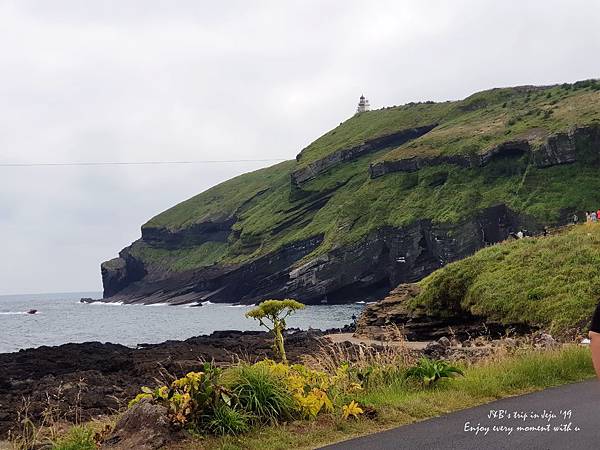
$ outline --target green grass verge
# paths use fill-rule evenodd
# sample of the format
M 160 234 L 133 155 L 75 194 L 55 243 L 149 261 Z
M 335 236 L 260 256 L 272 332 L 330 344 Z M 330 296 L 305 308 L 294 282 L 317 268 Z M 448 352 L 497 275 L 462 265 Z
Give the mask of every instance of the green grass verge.
M 447 380 L 429 389 L 414 389 L 401 382 L 365 391 L 358 400 L 363 404 L 375 407 L 379 416 L 373 420 L 366 419 L 343 421 L 337 417 L 325 416 L 313 422 L 302 422 L 264 428 L 239 437 L 213 438 L 190 441 L 172 448 L 182 449 L 259 449 L 264 450 L 313 448 L 342 440 L 387 429 L 485 403 L 505 397 L 527 393 L 558 385 L 580 381 L 593 377 L 594 373 L 588 348 L 569 346 L 557 350 L 529 351 L 466 367 L 464 377 Z

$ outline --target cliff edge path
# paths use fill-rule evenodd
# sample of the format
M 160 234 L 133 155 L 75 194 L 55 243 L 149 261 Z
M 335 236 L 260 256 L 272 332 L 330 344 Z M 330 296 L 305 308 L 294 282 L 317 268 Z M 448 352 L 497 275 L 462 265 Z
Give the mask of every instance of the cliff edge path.
M 409 425 L 324 447 L 330 450 L 371 450 L 406 449 L 417 450 L 528 449 L 560 450 L 569 448 L 583 450 L 599 449 L 600 423 L 600 382 L 593 380 L 551 388 L 530 394 L 505 399 Z

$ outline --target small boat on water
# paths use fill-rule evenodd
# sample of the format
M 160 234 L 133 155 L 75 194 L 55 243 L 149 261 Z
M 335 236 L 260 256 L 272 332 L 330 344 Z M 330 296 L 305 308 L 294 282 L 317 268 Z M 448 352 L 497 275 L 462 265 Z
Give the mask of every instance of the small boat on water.
M 27 311 L 27 314 L 35 314 L 39 311 L 36 309 L 31 309 Z

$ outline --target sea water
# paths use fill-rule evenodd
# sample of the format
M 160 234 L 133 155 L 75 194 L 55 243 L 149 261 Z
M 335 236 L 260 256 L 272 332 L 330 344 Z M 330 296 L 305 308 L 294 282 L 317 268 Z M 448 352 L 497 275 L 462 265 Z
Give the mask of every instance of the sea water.
M 244 317 L 250 306 L 205 303 L 200 307 L 160 305 L 131 305 L 112 303 L 79 303 L 81 297 L 101 298 L 101 292 L 79 292 L 63 294 L 0 295 L 0 354 L 45 345 L 52 346 L 72 342 L 96 341 L 118 343 L 133 347 L 142 343 L 157 343 L 167 340 L 180 340 L 221 330 L 260 330 L 257 322 Z M 352 315 L 358 316 L 365 305 L 361 303 L 342 305 L 308 305 L 286 320 L 288 327 L 325 329 L 341 327 L 352 322 Z M 37 314 L 26 314 L 30 309 L 37 309 Z

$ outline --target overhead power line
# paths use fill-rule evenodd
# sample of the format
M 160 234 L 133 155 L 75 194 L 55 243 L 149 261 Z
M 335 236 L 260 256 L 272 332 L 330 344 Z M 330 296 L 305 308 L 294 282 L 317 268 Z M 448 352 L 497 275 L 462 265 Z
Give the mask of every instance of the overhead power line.
M 54 166 L 104 166 L 135 165 L 163 165 L 186 164 L 197 164 L 230 163 L 257 162 L 278 162 L 287 160 L 290 158 L 266 158 L 264 159 L 242 159 L 220 160 L 200 160 L 178 161 L 127 161 L 123 162 L 115 161 L 93 162 L 37 162 L 15 163 L 0 163 L 0 167 L 31 167 Z

